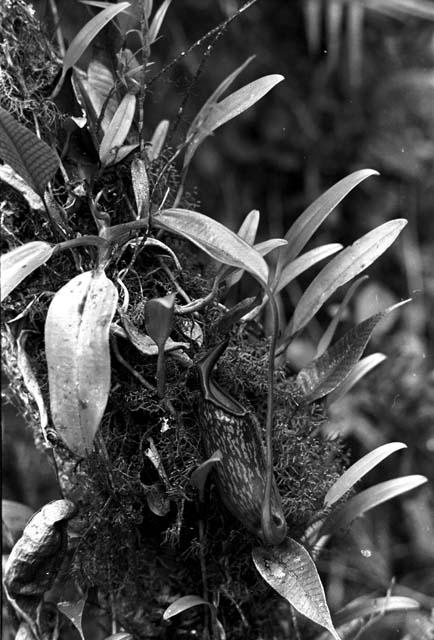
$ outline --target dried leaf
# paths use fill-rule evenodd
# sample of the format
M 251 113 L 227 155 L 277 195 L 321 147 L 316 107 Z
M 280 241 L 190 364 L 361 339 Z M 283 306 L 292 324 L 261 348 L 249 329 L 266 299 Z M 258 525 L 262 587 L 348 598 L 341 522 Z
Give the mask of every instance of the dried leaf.
M 150 161 L 156 160 L 160 155 L 165 142 L 168 130 L 169 124 L 169 120 L 162 120 L 157 126 L 152 136 L 150 143 L 146 147 L 146 152 L 148 157 Z
M 120 2 L 116 4 L 108 6 L 86 23 L 73 39 L 66 52 L 63 61 L 62 74 L 51 96 L 53 98 L 57 96 L 63 84 L 67 70 L 74 66 L 91 42 L 106 24 L 112 20 L 116 15 L 130 6 L 130 2 Z
M 49 307 L 45 327 L 45 340 L 52 418 L 57 433 L 72 452 L 78 456 L 86 456 L 91 452 L 94 438 L 105 410 L 109 392 L 111 372 L 110 367 L 109 336 L 110 325 L 116 309 L 118 294 L 115 286 L 106 276 L 103 270 L 99 269 L 94 271 L 89 271 L 76 276 L 56 293 Z
M 363 477 L 372 469 L 394 452 L 407 447 L 404 443 L 398 442 L 393 442 L 381 446 L 370 452 L 348 468 L 329 489 L 324 499 L 324 506 L 329 507 L 335 503 L 341 498 Z
M 85 640 L 82 627 L 82 617 L 84 609 L 87 599 L 87 592 L 83 597 L 76 601 L 65 601 L 57 603 L 57 607 L 61 613 L 63 613 L 72 623 L 78 631 L 80 636 L 81 640 Z
M 314 562 L 304 547 L 289 537 L 283 544 L 276 547 L 258 548 L 253 549 L 253 560 L 256 568 L 264 580 L 283 597 L 300 613 L 329 631 L 336 640 L 340 640 L 332 622 L 327 604 L 323 587 Z
M 279 292 L 302 273 L 318 262 L 341 250 L 343 246 L 337 243 L 332 243 L 315 248 L 303 254 L 286 265 L 282 270 L 279 275 L 276 275 L 273 286 L 273 290 L 276 295 Z
M 295 310 L 290 326 L 290 334 L 293 335 L 305 326 L 331 295 L 341 286 L 350 280 L 373 263 L 394 241 L 407 223 L 405 219 L 396 219 L 385 223 L 366 234 L 335 256 L 316 277 L 303 294 Z
M 59 159 L 56 153 L 43 141 L 31 131 L 19 123 L 6 111 L 0 107 L 0 158 L 14 169 L 41 198 L 46 189 L 48 183 L 53 177 L 59 166 Z
M 67 500 L 57 500 L 49 503 L 36 512 L 27 524 L 21 537 L 13 548 L 6 564 L 4 582 L 9 596 L 32 596 L 41 595 L 50 588 L 56 576 L 64 557 L 66 550 L 66 523 L 76 512 L 74 504 Z
M 152 21 L 149 28 L 148 34 L 149 44 L 152 45 L 158 36 L 160 30 L 165 17 L 167 11 L 170 5 L 172 0 L 164 0 L 156 12 Z
M 27 390 L 34 400 L 38 408 L 40 422 L 41 432 L 45 439 L 45 443 L 50 446 L 46 436 L 46 434 L 48 423 L 48 416 L 41 390 L 37 379 L 34 373 L 25 349 L 25 343 L 30 332 L 21 331 L 17 343 L 17 365 L 23 379 L 23 381 Z
M 20 246 L 2 255 L 0 259 L 1 293 L 1 302 L 29 275 L 35 270 L 47 262 L 55 248 L 43 241 L 33 241 Z
M 213 258 L 218 261 L 231 266 L 244 269 L 265 285 L 268 280 L 268 267 L 263 257 L 236 234 L 220 223 L 198 212 L 184 209 L 173 208 L 161 211 L 153 217 L 153 224 L 167 231 L 181 235 L 195 244 Z
M 8 164 L 0 165 L 0 180 L 6 183 L 21 194 L 27 202 L 30 208 L 35 211 L 44 211 L 44 204 L 41 198 L 19 174 Z
M 215 453 L 194 470 L 190 478 L 191 484 L 197 488 L 199 492 L 199 496 L 201 501 L 203 501 L 204 493 L 204 488 L 209 474 L 213 467 L 217 463 L 222 462 L 222 454 L 220 450 L 217 450 Z
M 177 599 L 164 611 L 163 615 L 163 619 L 167 620 L 182 612 L 187 610 L 193 607 L 203 604 L 211 607 L 212 605 L 201 597 L 194 595 L 188 595 Z
M 339 530 L 348 528 L 355 519 L 361 516 L 369 510 L 391 499 L 415 488 L 427 482 L 427 477 L 420 475 L 410 475 L 379 483 L 359 493 L 346 502 L 341 508 L 336 511 L 331 513 L 326 519 L 321 529 L 318 537 L 325 535 L 331 535 Z
M 149 181 L 144 161 L 140 158 L 134 158 L 131 164 L 130 170 L 131 172 L 132 184 L 137 206 L 138 218 L 146 217 L 149 213 Z
M 202 108 L 197 117 L 197 121 L 194 130 L 188 132 L 192 136 L 186 151 L 184 162 L 184 167 L 189 164 L 193 155 L 201 142 L 220 126 L 242 113 L 257 102 L 277 84 L 283 80 L 283 76 L 277 74 L 273 74 L 257 79 L 235 92 L 231 94 L 220 102 L 206 103 L 206 109 Z
M 407 300 L 392 306 L 385 310 L 376 314 L 359 324 L 348 332 L 321 356 L 310 363 L 297 374 L 296 382 L 303 395 L 303 401 L 307 403 L 315 401 L 331 392 L 344 381 L 360 358 L 366 346 L 372 332 L 377 323 L 395 309 L 409 301 Z
M 119 155 L 119 151 L 125 140 L 130 130 L 134 118 L 136 103 L 136 96 L 132 94 L 127 93 L 122 100 L 108 126 L 101 143 L 99 150 L 99 155 L 102 165 L 106 166 L 122 159 Z
M 386 359 L 386 355 L 379 353 L 375 353 L 360 360 L 353 368 L 349 374 L 327 397 L 327 406 L 329 407 L 334 403 L 338 401 L 360 380 L 375 367 Z
M 330 188 L 313 202 L 296 220 L 285 235 L 285 238 L 288 242 L 288 248 L 280 253 L 277 267 L 278 273 L 290 262 L 298 255 L 320 225 L 351 190 L 368 177 L 372 175 L 378 175 L 378 172 L 370 169 L 365 169 L 352 173 L 344 178 Z

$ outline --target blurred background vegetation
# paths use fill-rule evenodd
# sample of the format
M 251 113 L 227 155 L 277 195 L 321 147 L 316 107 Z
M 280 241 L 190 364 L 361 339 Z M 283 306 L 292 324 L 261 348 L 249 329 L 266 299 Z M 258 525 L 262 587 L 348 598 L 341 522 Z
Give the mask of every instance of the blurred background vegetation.
M 406 217 L 409 223 L 400 240 L 370 270 L 370 279 L 361 286 L 344 320 L 342 330 L 397 300 L 412 297 L 413 301 L 377 332 L 368 349 L 385 353 L 389 359 L 331 409 L 329 433 L 343 432 L 354 460 L 385 441 L 404 441 L 410 450 L 393 456 L 378 472 L 371 472 L 367 484 L 409 473 L 426 474 L 432 485 L 377 509 L 322 557 L 321 565 L 330 606 L 333 612 L 356 596 L 367 594 L 385 595 L 395 578 L 403 595 L 423 593 L 428 607 L 434 594 L 434 503 L 432 486 L 434 469 L 434 1 L 414 0 L 259 0 L 230 24 L 214 42 L 213 37 L 184 57 L 167 72 L 158 75 L 163 66 L 236 11 L 243 4 L 236 0 L 173 0 L 154 54 L 159 56 L 150 73 L 158 77 L 149 94 L 146 116 L 150 135 L 162 117 L 172 121 L 172 145 L 179 143 L 194 115 L 219 83 L 251 54 L 256 56 L 237 81 L 239 87 L 264 74 L 279 73 L 286 77 L 267 97 L 240 117 L 227 124 L 197 150 L 186 187 L 197 195 L 200 210 L 236 230 L 244 217 L 253 207 L 262 213 L 258 240 L 283 236 L 292 222 L 321 192 L 352 171 L 369 166 L 382 174 L 366 181 L 339 206 L 315 236 L 314 245 L 337 241 L 348 245 L 365 232 L 393 217 Z M 53 476 L 12 410 L 7 407 L 4 422 L 4 496 L 37 508 L 57 495 Z M 376 638 L 432 638 L 424 622 L 411 615 L 380 620 L 359 639 Z M 290 359 L 295 368 L 310 360 L 320 336 L 344 294 L 337 296 L 293 347 Z M 68 42 L 93 13 L 92 8 L 70 0 L 56 2 L 63 37 Z M 312 274 L 285 291 L 281 310 L 288 315 Z M 55 29 L 49 1 L 36 2 L 37 13 L 55 43 Z M 103 49 L 114 33 L 108 31 L 94 46 Z

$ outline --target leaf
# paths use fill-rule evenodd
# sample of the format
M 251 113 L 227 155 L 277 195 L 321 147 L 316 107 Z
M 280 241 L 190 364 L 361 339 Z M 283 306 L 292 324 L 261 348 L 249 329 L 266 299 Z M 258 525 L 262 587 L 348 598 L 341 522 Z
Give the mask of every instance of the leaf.
M 206 109 L 199 112 L 198 116 L 202 116 L 198 120 L 194 131 L 188 131 L 192 136 L 185 155 L 184 163 L 184 167 L 189 164 L 194 153 L 203 140 L 219 127 L 230 120 L 239 115 L 253 105 L 272 89 L 275 85 L 283 80 L 283 76 L 277 74 L 273 74 L 257 79 L 235 92 L 231 94 L 220 102 L 215 102 L 208 104 Z
M 394 305 L 383 311 L 378 313 L 357 325 L 348 332 L 322 355 L 311 362 L 299 372 L 296 378 L 296 382 L 303 395 L 303 401 L 307 403 L 315 401 L 334 390 L 337 386 L 343 382 L 359 359 L 365 348 L 372 332 L 377 323 L 395 309 L 409 301 L 407 300 Z
M 102 165 L 106 166 L 112 163 L 116 160 L 116 152 L 123 144 L 130 130 L 134 118 L 136 103 L 136 96 L 132 94 L 127 93 L 122 100 L 117 109 L 115 114 L 109 124 L 100 145 L 99 151 L 99 155 Z
M 157 126 L 154 132 L 150 142 L 146 147 L 146 152 L 148 157 L 150 161 L 156 160 L 160 155 L 165 142 L 168 130 L 169 124 L 169 120 L 161 120 Z
M 48 183 L 53 177 L 59 166 L 59 159 L 56 153 L 43 141 L 31 131 L 19 123 L 6 111 L 0 107 L 0 158 L 17 172 L 38 195 L 42 197 L 46 189 Z
M 214 454 L 196 468 L 191 475 L 190 481 L 192 485 L 198 489 L 199 493 L 200 500 L 203 501 L 204 495 L 204 488 L 209 474 L 216 463 L 222 462 L 222 454 L 220 450 L 217 450 Z
M 326 519 L 318 537 L 325 535 L 330 535 L 339 530 L 348 528 L 355 519 L 361 516 L 369 510 L 391 499 L 415 488 L 427 482 L 427 478 L 421 475 L 411 475 L 393 479 L 375 485 L 359 493 L 350 499 L 341 508 L 336 511 L 331 513 Z
M 87 599 L 87 592 L 83 597 L 76 601 L 65 601 L 57 603 L 57 607 L 61 613 L 67 617 L 72 623 L 78 631 L 80 636 L 81 640 L 85 640 L 82 627 L 82 617 L 84 609 Z
M 63 64 L 61 76 L 52 94 L 51 99 L 57 96 L 63 84 L 68 69 L 74 66 L 91 42 L 106 24 L 112 20 L 116 15 L 130 6 L 130 2 L 121 2 L 109 6 L 100 12 L 85 24 L 81 30 L 76 35 L 73 39 L 66 52 L 63 60 Z
M 153 216 L 153 223 L 158 227 L 186 238 L 195 244 L 213 258 L 218 261 L 231 266 L 244 269 L 252 275 L 260 282 L 266 285 L 268 280 L 268 267 L 263 257 L 236 234 L 220 223 L 198 212 L 184 209 L 173 208 L 161 211 Z
M 348 605 L 334 615 L 336 626 L 340 626 L 359 619 L 367 617 L 371 617 L 377 614 L 383 615 L 393 611 L 399 611 L 418 610 L 422 607 L 417 601 L 412 598 L 401 596 L 388 595 L 387 597 L 373 598 L 365 597 L 359 598 Z
M 83 457 L 91 453 L 94 438 L 104 413 L 110 389 L 110 376 L 109 328 L 117 305 L 118 294 L 115 286 L 106 276 L 102 269 L 81 273 L 65 285 L 55 295 L 48 310 L 45 327 L 45 343 L 52 419 L 57 433 L 75 455 Z
M 105 640 L 133 640 L 133 636 L 130 634 L 126 632 L 120 632 L 111 635 L 105 638 Z
M 66 543 L 66 522 L 76 514 L 76 508 L 70 500 L 56 500 L 49 503 L 36 512 L 27 523 L 22 535 L 11 551 L 5 568 L 4 583 L 9 595 L 14 597 L 22 595 L 33 596 L 41 595 L 50 588 L 56 576 L 64 557 L 67 548 Z
M 156 39 L 158 35 L 165 17 L 167 11 L 170 5 L 172 0 L 164 0 L 156 12 L 152 21 L 149 28 L 148 34 L 149 44 L 152 45 Z
M 276 592 L 283 597 L 300 613 L 329 631 L 336 640 L 340 640 L 332 622 L 327 604 L 323 587 L 314 562 L 304 547 L 292 539 L 288 538 L 283 544 L 276 547 L 254 548 L 252 555 L 255 566 L 262 577 Z
M 237 233 L 237 235 L 250 245 L 253 245 L 256 237 L 260 216 L 260 212 L 257 210 L 251 210 L 247 215 L 243 221 Z
M 364 456 L 348 468 L 329 489 L 324 499 L 324 506 L 329 507 L 342 498 L 347 492 L 352 487 L 373 468 L 394 452 L 407 447 L 404 443 L 398 442 L 392 442 L 378 447 Z
M 169 337 L 173 327 L 174 309 L 176 295 L 172 293 L 160 298 L 155 298 L 147 301 L 145 305 L 145 326 L 147 331 L 150 336 L 159 347 L 163 347 Z
M 149 491 L 146 495 L 147 504 L 151 512 L 160 517 L 164 517 L 169 513 L 170 509 L 170 501 L 165 494 L 163 489 L 159 483 L 155 483 L 149 487 Z
M 188 595 L 179 598 L 172 603 L 163 613 L 163 619 L 167 620 L 182 612 L 187 610 L 193 607 L 204 604 L 211 607 L 212 605 L 201 597 L 194 595 Z
M 104 65 L 101 61 L 94 59 L 89 64 L 87 71 L 87 80 L 83 80 L 83 84 L 98 120 L 104 105 L 104 115 L 101 122 L 101 131 L 105 133 L 119 105 L 119 102 L 116 94 L 113 90 L 115 83 L 114 76 L 108 67 Z
M 146 356 L 154 356 L 158 355 L 158 347 L 153 339 L 149 336 L 139 331 L 125 314 L 120 313 L 125 333 L 118 327 L 114 325 L 112 327 L 114 334 L 124 338 L 128 338 L 134 347 Z M 171 352 L 180 349 L 188 349 L 190 345 L 186 342 L 178 342 L 174 341 L 170 338 L 168 338 L 164 346 L 165 352 Z
M 281 238 L 272 238 L 267 240 L 254 244 L 254 248 L 259 254 L 263 256 L 267 255 L 277 248 L 284 246 L 287 244 L 286 240 Z
M 1 267 L 0 271 L 1 281 L 1 302 L 29 275 L 35 270 L 47 262 L 53 253 L 54 247 L 43 241 L 34 241 L 20 246 L 1 256 L 0 261 Z
M 360 238 L 333 258 L 316 277 L 304 293 L 298 303 L 291 321 L 289 332 L 293 335 L 305 326 L 331 295 L 341 286 L 350 280 L 373 263 L 394 241 L 407 223 L 405 219 L 396 219 L 385 223 L 366 234 Z
M 10 500 L 2 499 L 2 513 L 3 535 L 3 553 L 7 552 L 5 548 L 7 546 L 13 547 L 21 536 L 28 521 L 33 516 L 33 510 L 29 507 L 21 503 Z
M 316 199 L 295 221 L 286 234 L 285 238 L 288 242 L 288 248 L 280 254 L 277 268 L 278 272 L 298 255 L 314 233 L 321 224 L 349 192 L 361 182 L 371 175 L 379 175 L 378 172 L 370 169 L 364 169 L 353 173 L 341 180 Z
M 144 161 L 140 158 L 134 158 L 131 164 L 130 171 L 131 171 L 132 183 L 137 206 L 138 218 L 146 217 L 149 213 L 149 181 Z
M 23 379 L 24 384 L 28 392 L 36 403 L 39 413 L 41 432 L 45 439 L 46 444 L 49 444 L 46 434 L 48 423 L 48 416 L 45 404 L 39 384 L 33 370 L 25 349 L 25 343 L 29 334 L 27 331 L 21 331 L 17 343 L 17 365 Z
M 327 397 L 327 406 L 329 407 L 334 403 L 339 400 L 362 378 L 375 367 L 386 359 L 386 355 L 379 353 L 375 353 L 360 360 L 353 368 L 349 374 L 342 383 L 337 386 Z
M 0 165 L 0 181 L 4 182 L 17 191 L 24 197 L 30 208 L 36 211 L 44 211 L 44 204 L 41 198 L 17 172 L 8 164 Z
M 305 253 L 286 265 L 278 276 L 276 276 L 273 287 L 274 294 L 277 294 L 292 281 L 309 268 L 318 262 L 341 250 L 343 246 L 337 243 L 332 243 L 315 248 Z
M 345 295 L 336 313 L 333 317 L 329 325 L 318 343 L 316 357 L 318 357 L 324 353 L 329 346 L 332 340 L 339 322 L 347 308 L 350 301 L 361 284 L 370 277 L 366 275 L 362 276 L 352 283 Z

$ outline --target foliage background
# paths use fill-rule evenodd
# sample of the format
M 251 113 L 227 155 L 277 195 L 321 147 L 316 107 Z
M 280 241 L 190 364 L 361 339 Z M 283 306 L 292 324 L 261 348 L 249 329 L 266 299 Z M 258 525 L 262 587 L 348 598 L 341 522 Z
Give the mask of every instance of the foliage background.
M 282 236 L 299 213 L 326 188 L 351 171 L 367 166 L 381 171 L 381 177 L 368 180 L 345 200 L 316 235 L 317 245 L 329 242 L 349 243 L 378 224 L 395 217 L 406 217 L 410 222 L 401 240 L 370 270 L 370 284 L 363 287 L 346 317 L 343 329 L 369 315 L 387 300 L 414 297 L 414 302 L 403 309 L 399 320 L 376 336 L 369 349 L 385 352 L 390 358 L 331 413 L 330 431 L 344 431 L 354 460 L 385 441 L 404 441 L 410 448 L 370 474 L 368 484 L 402 474 L 421 473 L 434 480 L 432 460 L 434 448 L 434 220 L 433 216 L 434 192 L 434 23 L 408 14 L 385 15 L 367 8 L 363 13 L 363 23 L 351 31 L 347 12 L 338 36 L 327 39 L 324 20 L 320 23 L 321 38 L 315 51 L 308 52 L 305 16 L 301 1 L 259 0 L 224 32 L 204 60 L 204 47 L 198 48 L 155 83 L 146 114 L 150 135 L 161 118 L 179 119 L 179 128 L 172 133 L 176 144 L 201 105 L 223 78 L 251 54 L 257 55 L 240 78 L 241 85 L 268 73 L 282 73 L 286 80 L 255 107 L 222 128 L 198 150 L 187 186 L 196 188 L 202 210 L 235 230 L 250 209 L 261 210 L 260 239 Z M 345 540 L 341 540 L 322 557 L 321 566 L 331 610 L 339 609 L 352 597 L 368 593 L 384 595 L 395 576 L 404 595 L 417 591 L 434 598 L 433 493 L 429 486 L 372 512 Z M 58 495 L 46 460 L 33 448 L 32 439 L 11 407 L 5 407 L 3 446 L 3 497 L 23 502 L 36 509 Z M 160 56 L 154 72 L 241 6 L 236 0 L 178 0 L 170 7 L 156 52 Z M 297 343 L 291 356 L 298 367 L 308 361 L 333 309 L 332 303 Z M 382 637 L 425 637 L 415 618 L 402 617 L 381 622 L 361 638 L 376 637 L 382 627 Z M 67 1 L 57 3 L 63 34 L 68 41 L 89 17 L 88 8 Z M 48 3 L 38 2 L 37 10 L 49 32 L 55 35 Z M 303 287 L 303 280 L 282 299 L 283 314 L 288 312 Z M 188 88 L 189 97 L 182 114 L 177 114 Z M 105 47 L 101 38 L 95 46 Z

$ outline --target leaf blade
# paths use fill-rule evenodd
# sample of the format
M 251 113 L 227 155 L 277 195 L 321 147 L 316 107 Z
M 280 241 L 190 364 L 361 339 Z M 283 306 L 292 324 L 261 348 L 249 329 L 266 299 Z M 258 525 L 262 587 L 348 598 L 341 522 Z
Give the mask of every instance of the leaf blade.
M 292 281 L 312 266 L 318 262 L 341 250 L 344 247 L 338 243 L 332 243 L 315 248 L 303 254 L 294 260 L 288 263 L 282 270 L 280 274 L 276 274 L 273 291 L 277 294 Z
M 35 270 L 47 262 L 54 251 L 54 247 L 43 241 L 34 241 L 20 246 L 2 255 L 0 259 L 1 271 L 0 275 L 1 281 L 1 302 L 29 275 Z
M 49 182 L 59 167 L 59 158 L 49 145 L 39 138 L 31 131 L 19 123 L 7 111 L 0 107 L 0 157 L 18 173 L 38 195 L 42 197 Z
M 106 166 L 112 163 L 115 159 L 113 155 L 115 151 L 120 149 L 129 133 L 134 118 L 136 103 L 136 96 L 128 92 L 122 100 L 109 124 L 101 142 L 99 150 L 99 155 L 102 165 Z
M 396 219 L 385 223 L 364 235 L 332 259 L 316 277 L 303 294 L 294 312 L 291 322 L 290 332 L 292 336 L 307 324 L 330 296 L 341 286 L 357 275 L 375 261 L 394 241 L 407 223 L 406 219 Z
M 253 561 L 257 570 L 265 581 L 283 597 L 300 613 L 321 626 L 331 633 L 336 640 L 340 640 L 338 635 L 333 625 L 327 604 L 323 587 L 315 565 L 311 557 L 303 546 L 289 537 L 281 546 L 269 548 L 255 548 L 252 553 Z
M 163 615 L 163 619 L 167 620 L 180 613 L 191 608 L 199 605 L 204 604 L 208 606 L 213 606 L 201 597 L 194 595 L 187 595 L 179 598 L 175 601 L 164 611 Z
M 386 359 L 386 355 L 379 353 L 374 353 L 360 360 L 353 368 L 347 377 L 328 395 L 327 402 L 328 407 L 340 399 L 362 378 L 374 368 Z

